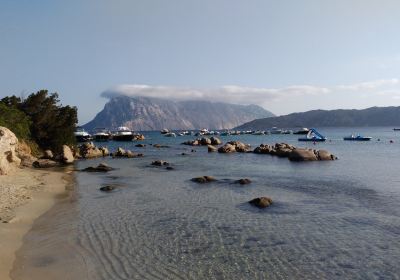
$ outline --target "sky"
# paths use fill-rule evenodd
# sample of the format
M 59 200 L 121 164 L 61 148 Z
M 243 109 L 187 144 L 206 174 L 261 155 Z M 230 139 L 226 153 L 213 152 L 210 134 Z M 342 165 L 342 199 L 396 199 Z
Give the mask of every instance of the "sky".
M 364 108 L 375 106 L 400 106 L 400 0 L 206 0 L 111 0 L 0 0 L 0 97 L 11 95 L 24 96 L 41 89 L 59 93 L 62 104 L 77 105 L 80 125 L 88 122 L 102 109 L 108 98 L 120 94 L 132 96 L 141 95 L 177 99 L 194 99 L 229 102 L 239 104 L 258 104 L 278 115 L 315 109 Z

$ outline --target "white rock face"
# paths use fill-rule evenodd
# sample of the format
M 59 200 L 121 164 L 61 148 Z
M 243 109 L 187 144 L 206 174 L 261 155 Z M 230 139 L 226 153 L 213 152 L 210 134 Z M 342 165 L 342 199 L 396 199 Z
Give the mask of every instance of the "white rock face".
M 8 174 L 14 170 L 19 166 L 21 162 L 20 158 L 17 157 L 16 152 L 17 147 L 18 143 L 18 140 L 14 133 L 7 128 L 3 127 L 0 127 L 0 175 L 4 175 Z

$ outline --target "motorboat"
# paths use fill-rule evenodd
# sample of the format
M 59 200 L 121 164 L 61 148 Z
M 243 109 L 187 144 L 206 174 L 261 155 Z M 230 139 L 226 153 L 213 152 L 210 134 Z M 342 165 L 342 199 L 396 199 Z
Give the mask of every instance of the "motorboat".
M 256 131 L 252 132 L 254 133 L 250 133 L 253 135 L 265 135 L 265 132 L 263 131 L 258 131 L 260 130 Z
M 93 136 L 94 140 L 99 142 L 102 141 L 106 141 L 110 140 L 111 136 L 111 133 L 107 130 L 104 128 L 96 128 Z
M 400 128 L 393 128 L 394 131 L 400 131 Z
M 278 129 L 277 127 L 272 127 L 270 131 L 271 134 L 282 134 L 282 129 Z
M 113 140 L 118 141 L 132 141 L 134 137 L 134 135 L 132 131 L 129 128 L 125 127 L 121 126 L 123 127 L 118 127 L 118 128 L 113 135 Z
M 326 137 L 325 137 L 319 133 L 316 129 L 312 128 L 311 128 L 306 136 L 307 137 L 302 138 L 298 138 L 298 141 L 302 141 L 317 142 L 321 142 L 326 141 Z
M 168 129 L 163 129 L 159 132 L 162 134 L 166 134 L 170 132 Z
M 92 140 L 92 138 L 90 134 L 84 130 L 85 129 L 81 127 L 77 127 L 74 133 L 74 135 L 76 139 L 77 142 L 87 142 L 91 140 Z
M 365 137 L 360 135 L 354 136 L 356 135 L 351 135 L 347 137 L 342 138 L 346 141 L 369 141 L 373 138 L 371 137 Z
M 302 128 L 294 132 L 292 133 L 294 134 L 300 135 L 304 135 L 308 134 L 309 130 L 308 128 Z
M 176 137 L 176 134 L 174 132 L 170 132 L 163 135 L 166 137 Z

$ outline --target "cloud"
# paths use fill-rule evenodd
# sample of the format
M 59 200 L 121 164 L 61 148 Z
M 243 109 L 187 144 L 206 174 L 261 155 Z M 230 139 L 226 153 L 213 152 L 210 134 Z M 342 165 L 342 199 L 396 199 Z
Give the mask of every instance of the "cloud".
M 229 85 L 217 88 L 196 88 L 184 87 L 162 86 L 155 86 L 132 84 L 134 85 L 120 85 L 106 91 L 101 94 L 102 97 L 111 98 L 117 96 L 122 96 L 137 97 L 141 96 L 148 97 L 161 98 L 173 100 L 206 100 L 216 102 L 226 102 L 236 104 L 251 104 L 264 103 L 270 101 L 277 101 L 287 98 L 303 96 L 328 94 L 330 92 L 329 88 L 306 85 L 299 85 L 280 88 L 265 88 L 245 87 L 233 85 Z
M 400 82 L 400 80 L 396 78 L 392 78 L 394 79 L 382 79 L 371 81 L 346 85 L 341 85 L 337 86 L 338 91 L 339 90 L 358 91 L 363 91 L 374 90 L 382 87 L 398 85 Z

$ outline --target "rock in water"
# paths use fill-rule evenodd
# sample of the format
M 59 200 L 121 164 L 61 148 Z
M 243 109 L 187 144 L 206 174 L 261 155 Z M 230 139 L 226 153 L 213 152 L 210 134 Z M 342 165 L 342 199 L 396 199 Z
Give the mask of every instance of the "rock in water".
M 272 199 L 268 197 L 258 197 L 260 198 L 255 198 L 249 201 L 250 204 L 259 208 L 265 208 L 271 205 L 272 203 Z
M 208 152 L 217 152 L 218 149 L 215 147 L 211 145 L 208 145 Z
M 200 177 L 192 178 L 191 181 L 198 183 L 207 183 L 215 181 L 217 181 L 214 177 L 210 176 L 202 176 Z
M 20 165 L 21 161 L 16 155 L 16 151 L 18 143 L 18 140 L 14 133 L 7 128 L 3 127 L 0 127 L 0 175 L 5 175 L 10 173 Z
M 70 164 L 74 162 L 74 157 L 72 152 L 69 146 L 65 145 L 63 145 L 62 149 L 61 160 L 63 163 Z
M 104 163 L 100 163 L 97 167 L 88 167 L 82 170 L 82 171 L 89 172 L 106 172 L 114 170 L 115 169 L 111 167 Z
M 114 190 L 116 188 L 113 186 L 103 186 L 105 187 L 101 187 L 100 190 L 104 192 L 109 192 Z
M 247 178 L 242 178 L 244 179 L 240 179 L 234 182 L 240 184 L 242 185 L 249 184 L 251 183 L 251 180 Z
M 169 164 L 168 162 L 161 160 L 156 160 L 155 162 L 154 160 L 151 164 L 151 165 L 158 166 L 168 166 Z

